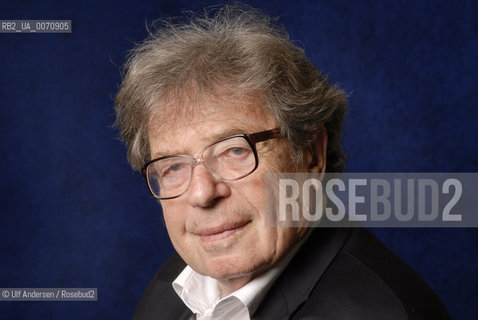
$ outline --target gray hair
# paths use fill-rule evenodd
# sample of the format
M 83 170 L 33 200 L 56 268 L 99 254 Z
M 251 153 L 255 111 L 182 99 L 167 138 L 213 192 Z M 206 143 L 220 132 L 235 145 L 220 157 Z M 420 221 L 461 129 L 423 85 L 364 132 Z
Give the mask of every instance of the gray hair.
M 271 18 L 257 9 L 236 5 L 227 5 L 204 13 L 200 16 L 191 15 L 185 24 L 172 21 L 160 22 L 160 26 L 150 31 L 148 38 L 131 50 L 123 70 L 123 82 L 115 100 L 116 124 L 128 150 L 128 159 L 133 169 L 140 170 L 150 158 L 148 134 L 149 118 L 158 111 L 158 102 L 176 100 L 206 93 L 216 93 L 219 89 L 246 95 L 259 94 L 277 120 L 283 135 L 289 139 L 292 147 L 292 159 L 297 163 L 301 163 L 304 152 L 315 138 L 322 123 L 325 127 L 328 135 L 327 160 L 327 172 L 342 172 L 344 167 L 344 156 L 341 148 L 340 139 L 347 102 L 345 94 L 338 87 L 330 85 L 314 65 L 308 61 L 302 49 L 295 45 L 284 30 L 271 22 Z

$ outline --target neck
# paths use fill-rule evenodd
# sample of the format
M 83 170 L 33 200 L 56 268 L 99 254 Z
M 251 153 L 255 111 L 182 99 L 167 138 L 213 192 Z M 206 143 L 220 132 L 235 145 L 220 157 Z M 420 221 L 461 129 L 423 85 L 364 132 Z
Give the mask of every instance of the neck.
M 253 279 L 252 275 L 246 275 L 241 277 L 226 279 L 218 279 L 220 295 L 220 298 L 223 298 L 236 291 L 243 287 L 245 285 Z

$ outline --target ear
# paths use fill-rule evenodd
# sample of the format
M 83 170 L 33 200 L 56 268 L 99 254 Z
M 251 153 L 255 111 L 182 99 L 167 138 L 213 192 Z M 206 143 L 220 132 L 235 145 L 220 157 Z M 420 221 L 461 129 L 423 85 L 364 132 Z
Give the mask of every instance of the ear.
M 322 178 L 325 173 L 326 169 L 326 162 L 328 137 L 326 127 L 322 124 L 318 127 L 315 139 L 311 142 L 309 150 L 310 154 L 308 158 L 308 171 L 314 173 L 320 173 Z

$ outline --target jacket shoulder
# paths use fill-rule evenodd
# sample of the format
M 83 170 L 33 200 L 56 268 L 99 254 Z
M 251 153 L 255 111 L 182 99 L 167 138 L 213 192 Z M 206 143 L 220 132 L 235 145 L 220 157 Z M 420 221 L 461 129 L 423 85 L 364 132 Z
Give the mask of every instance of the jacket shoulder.
M 161 319 L 172 319 L 177 320 L 184 316 L 188 311 L 184 304 L 174 291 L 172 287 L 172 282 L 186 266 L 185 262 L 181 259 L 177 253 L 174 253 L 160 268 L 149 283 L 140 300 L 136 308 L 132 320 Z
M 313 314 L 322 319 L 450 319 L 445 307 L 424 280 L 409 266 L 389 250 L 368 230 L 361 228 L 355 228 L 334 260 L 321 278 L 312 292 L 308 300 L 297 314 Z

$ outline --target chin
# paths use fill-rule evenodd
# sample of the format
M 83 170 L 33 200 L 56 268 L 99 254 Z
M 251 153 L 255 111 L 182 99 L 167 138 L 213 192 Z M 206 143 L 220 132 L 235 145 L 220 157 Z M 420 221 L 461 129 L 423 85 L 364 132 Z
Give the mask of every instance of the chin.
M 212 277 L 216 279 L 233 279 L 252 275 L 258 272 L 263 268 L 263 264 L 254 261 L 253 257 L 244 256 L 240 258 L 236 257 L 217 257 L 210 259 L 206 265 L 203 265 L 204 274 Z

